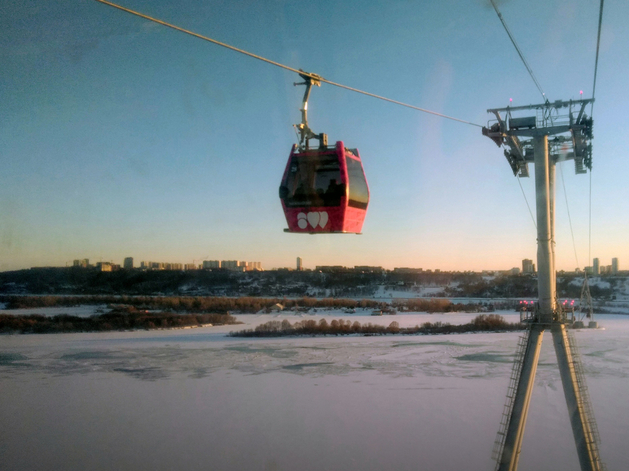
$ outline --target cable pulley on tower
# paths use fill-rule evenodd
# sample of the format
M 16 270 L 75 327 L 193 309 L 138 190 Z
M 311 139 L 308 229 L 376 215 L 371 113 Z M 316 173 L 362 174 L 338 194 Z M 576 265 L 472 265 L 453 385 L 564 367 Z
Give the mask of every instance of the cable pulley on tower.
M 592 148 L 591 144 L 593 120 L 584 113 L 586 105 L 593 102 L 593 99 L 547 102 L 535 105 L 490 109 L 486 111 L 495 115 L 496 119 L 489 121 L 487 126 L 482 128 L 482 134 L 488 137 L 500 147 L 504 147 L 504 154 L 514 174 L 521 177 L 529 177 L 528 164 L 534 161 L 534 148 L 532 140 L 521 141 L 523 137 L 532 138 L 543 135 L 556 137 L 549 139 L 550 158 L 554 161 L 575 160 L 575 174 L 585 173 L 592 168 Z M 536 111 L 534 116 L 515 117 L 513 112 L 528 111 Z M 560 114 L 563 108 L 568 108 L 567 114 Z

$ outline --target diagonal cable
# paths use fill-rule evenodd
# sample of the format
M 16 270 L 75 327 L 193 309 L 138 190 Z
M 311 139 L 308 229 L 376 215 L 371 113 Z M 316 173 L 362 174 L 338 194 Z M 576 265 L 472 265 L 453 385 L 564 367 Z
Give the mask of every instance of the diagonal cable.
M 592 224 L 592 170 L 589 173 L 589 222 L 588 251 L 588 263 L 592 262 L 591 256 Z
M 593 86 L 592 99 L 594 99 L 595 95 L 598 62 L 599 56 L 600 41 L 602 26 L 603 8 L 604 4 L 604 0 L 601 0 L 600 4 L 599 15 L 598 27 L 597 40 L 596 54 L 595 63 L 594 73 Z M 591 117 L 593 113 L 594 100 L 592 100 L 591 109 Z
M 520 180 L 520 176 L 519 175 L 516 177 L 525 200 L 528 210 L 536 230 L 537 230 L 537 227 L 535 218 L 533 214 L 527 198 Z
M 602 23 L 604 0 L 600 0 L 599 16 L 597 38 L 597 42 L 595 63 L 593 85 L 591 111 L 590 115 L 593 116 L 593 109 L 596 85 L 598 63 L 599 55 L 601 31 L 602 31 Z M 590 168 L 589 179 L 589 225 L 588 248 L 588 264 L 591 260 L 591 243 L 592 221 L 592 172 Z
M 437 116 L 447 119 L 482 128 L 484 126 L 472 122 L 456 118 L 423 108 L 364 91 L 325 79 L 315 74 L 309 73 L 280 63 L 249 52 L 211 38 L 163 21 L 124 7 L 105 0 L 96 0 L 96 1 L 134 15 L 201 39 L 231 50 L 267 63 L 304 76 L 308 76 L 319 81 L 341 88 L 375 98 L 412 109 Z
M 518 54 L 521 59 L 534 82 L 539 91 L 542 95 L 544 101 L 548 101 L 547 100 L 546 96 L 532 70 L 525 58 L 516 41 L 506 23 L 494 0 L 490 0 L 492 5 L 498 16 L 503 25 L 503 26 L 509 37 Z
M 580 268 L 579 260 L 578 258 L 573 228 L 569 206 L 565 183 L 563 172 L 563 166 L 560 162 L 559 168 L 565 200 L 566 204 L 567 212 L 572 239 L 573 247 L 577 268 Z

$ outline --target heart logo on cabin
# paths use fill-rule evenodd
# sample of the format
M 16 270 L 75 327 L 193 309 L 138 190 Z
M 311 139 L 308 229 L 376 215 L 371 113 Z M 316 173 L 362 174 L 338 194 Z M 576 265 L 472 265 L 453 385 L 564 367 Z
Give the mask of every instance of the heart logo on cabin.
M 319 226 L 324 229 L 327 224 L 329 219 L 328 213 L 324 211 L 320 212 L 309 212 L 308 214 L 301 212 L 297 215 L 297 224 L 299 228 L 303 230 L 307 228 L 308 222 L 313 229 Z
M 326 225 L 328 221 L 328 213 L 324 211 L 323 211 L 319 213 L 320 218 L 319 219 L 319 224 L 321 228 L 324 228 Z
M 313 228 L 317 228 L 315 227 L 319 224 L 320 216 L 318 212 L 308 212 L 307 217 L 308 221 Z
M 300 212 L 297 217 L 297 223 L 299 228 L 302 229 L 302 230 L 307 228 L 307 217 L 305 213 L 301 212 Z

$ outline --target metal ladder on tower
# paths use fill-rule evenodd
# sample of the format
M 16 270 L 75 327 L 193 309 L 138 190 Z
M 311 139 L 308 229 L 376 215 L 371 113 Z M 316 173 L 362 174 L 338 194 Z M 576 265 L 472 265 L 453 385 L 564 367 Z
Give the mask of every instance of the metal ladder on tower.
M 572 363 L 577 383 L 578 390 L 579 404 L 585 415 L 585 420 L 588 424 L 591 432 L 586 439 L 594 455 L 594 459 L 602 470 L 607 470 L 606 466 L 601 459 L 598 447 L 600 443 L 600 437 L 597 425 L 595 419 L 587 386 L 580 352 L 578 348 L 576 340 L 572 331 L 566 330 L 567 338 L 572 358 Z
M 513 364 L 505 403 L 503 409 L 502 417 L 492 453 L 492 459 L 496 461 L 496 471 L 500 464 L 499 460 L 502 454 L 506 436 L 513 407 L 514 400 L 522 369 L 523 359 L 526 351 L 530 330 L 527 329 L 524 335 L 519 338 L 518 344 Z
M 582 286 L 581 294 L 579 304 L 579 321 L 583 321 L 584 316 L 593 321 L 593 304 L 590 292 L 588 277 L 586 271 L 584 274 L 584 282 Z

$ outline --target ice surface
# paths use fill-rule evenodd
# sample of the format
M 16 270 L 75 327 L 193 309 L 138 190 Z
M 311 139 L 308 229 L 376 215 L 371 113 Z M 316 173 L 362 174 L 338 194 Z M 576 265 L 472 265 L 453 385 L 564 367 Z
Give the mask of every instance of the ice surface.
M 0 452 L 3 470 L 41 469 L 270 470 L 492 470 L 491 451 L 500 420 L 518 333 L 484 333 L 440 336 L 336 337 L 261 339 L 238 339 L 224 336 L 232 329 L 249 328 L 272 319 L 343 318 L 387 325 L 394 320 L 407 327 L 426 322 L 468 322 L 475 314 L 409 314 L 373 317 L 360 310 L 355 314 L 330 311 L 299 315 L 281 314 L 237 316 L 246 325 L 165 331 L 115 332 L 92 334 L 18 335 L 0 336 Z M 584 329 L 575 333 L 582 353 L 591 396 L 602 439 L 601 453 L 610 471 L 629 469 L 625 448 L 629 422 L 629 318 L 622 316 L 597 316 L 605 330 Z M 520 470 L 579 469 L 550 335 L 545 336 L 520 463 Z M 517 320 L 517 314 L 504 313 L 510 322 Z
M 0 314 L 17 315 L 31 315 L 36 314 L 50 317 L 58 315 L 67 315 L 81 317 L 89 317 L 93 315 L 97 315 L 109 311 L 106 305 L 85 305 L 65 307 L 46 307 L 36 308 L 14 309 L 6 309 L 6 305 L 0 304 Z

